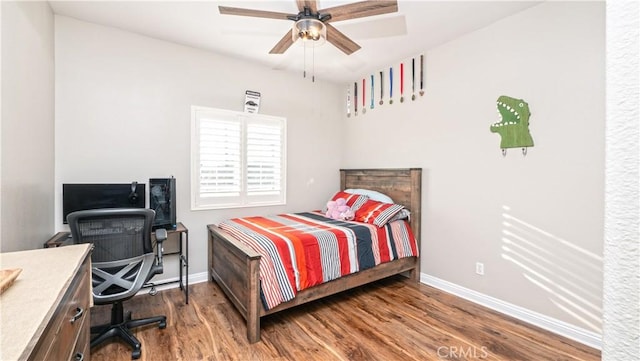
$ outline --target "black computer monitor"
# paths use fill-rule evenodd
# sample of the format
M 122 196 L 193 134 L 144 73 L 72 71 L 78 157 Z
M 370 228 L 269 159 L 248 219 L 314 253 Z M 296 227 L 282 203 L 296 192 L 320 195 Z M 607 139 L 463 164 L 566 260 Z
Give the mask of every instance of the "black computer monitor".
M 93 184 L 67 183 L 63 184 L 63 195 L 62 199 L 63 209 L 63 223 L 67 224 L 67 215 L 72 212 L 82 210 L 105 208 L 145 208 L 146 198 L 146 191 L 144 183 L 131 183 Z

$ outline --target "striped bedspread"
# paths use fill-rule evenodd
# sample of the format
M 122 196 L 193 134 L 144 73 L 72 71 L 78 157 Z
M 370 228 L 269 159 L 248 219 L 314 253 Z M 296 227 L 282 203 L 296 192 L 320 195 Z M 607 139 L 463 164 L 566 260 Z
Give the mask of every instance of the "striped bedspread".
M 263 256 L 260 263 L 261 296 L 266 309 L 270 309 L 294 298 L 298 291 L 396 259 L 418 255 L 416 243 L 408 222 L 402 220 L 392 222 L 381 228 L 367 223 L 351 222 L 330 219 L 318 212 L 282 214 L 276 216 L 236 218 L 224 221 L 218 226 Z

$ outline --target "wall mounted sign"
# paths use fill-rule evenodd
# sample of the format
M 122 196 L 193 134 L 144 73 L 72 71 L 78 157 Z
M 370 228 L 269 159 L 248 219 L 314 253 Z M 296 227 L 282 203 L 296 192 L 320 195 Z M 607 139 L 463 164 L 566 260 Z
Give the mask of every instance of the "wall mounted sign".
M 261 94 L 258 92 L 247 90 L 245 93 L 245 102 L 244 111 L 250 113 L 258 113 L 259 109 Z
M 497 100 L 496 104 L 498 113 L 501 117 L 501 121 L 494 123 L 490 126 L 491 133 L 498 133 L 501 137 L 500 147 L 502 151 L 504 157 L 508 148 L 522 148 L 523 155 L 526 155 L 528 147 L 534 147 L 533 140 L 529 131 L 529 119 L 531 114 L 528 103 L 522 99 L 518 99 L 502 95 Z

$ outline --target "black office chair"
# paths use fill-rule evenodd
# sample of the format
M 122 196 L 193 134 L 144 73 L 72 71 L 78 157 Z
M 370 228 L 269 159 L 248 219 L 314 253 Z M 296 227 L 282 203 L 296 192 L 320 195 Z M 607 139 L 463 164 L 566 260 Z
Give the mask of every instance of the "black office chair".
M 118 336 L 132 346 L 132 359 L 138 359 L 141 354 L 141 344 L 129 329 L 158 322 L 161 329 L 166 328 L 166 316 L 161 316 L 132 320 L 130 313 L 125 317 L 122 302 L 132 297 L 156 274 L 163 273 L 162 256 L 162 243 L 167 237 L 165 229 L 156 229 L 157 253 L 153 253 L 151 234 L 155 213 L 152 209 L 130 208 L 115 208 L 79 211 L 69 214 L 67 218 L 74 243 L 92 243 L 94 247 L 92 254 L 92 270 L 93 300 L 96 305 L 113 304 L 111 312 L 111 320 L 109 324 L 91 327 L 91 334 L 98 334 L 89 343 L 93 347 L 112 337 Z

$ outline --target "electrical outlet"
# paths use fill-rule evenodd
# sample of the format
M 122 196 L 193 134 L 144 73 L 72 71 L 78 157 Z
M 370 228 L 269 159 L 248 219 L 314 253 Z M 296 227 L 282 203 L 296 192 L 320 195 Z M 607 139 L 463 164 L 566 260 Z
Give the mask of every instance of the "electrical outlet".
M 480 275 L 484 275 L 484 264 L 480 262 L 476 262 L 476 274 Z

